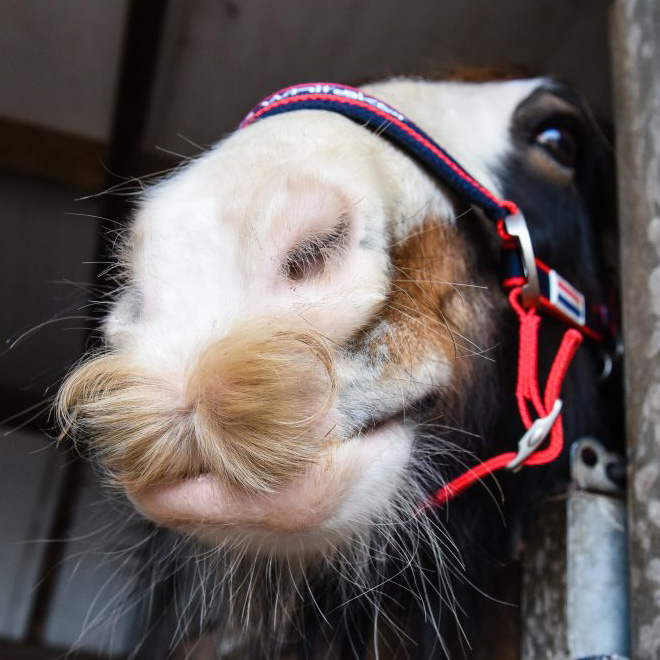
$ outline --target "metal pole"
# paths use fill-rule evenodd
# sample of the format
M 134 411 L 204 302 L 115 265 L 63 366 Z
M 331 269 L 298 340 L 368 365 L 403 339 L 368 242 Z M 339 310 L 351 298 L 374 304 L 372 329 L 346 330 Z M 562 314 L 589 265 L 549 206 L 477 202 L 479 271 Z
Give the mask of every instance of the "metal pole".
M 611 37 L 613 50 L 619 186 L 622 284 L 627 424 L 627 438 L 630 468 L 629 477 L 629 529 L 631 593 L 631 630 L 633 658 L 643 660 L 660 659 L 660 3 L 656 0 L 616 0 L 612 6 Z
M 523 567 L 522 630 L 521 660 L 624 660 L 629 657 L 628 595 L 626 536 L 626 509 L 622 489 L 610 476 L 613 468 L 621 470 L 622 458 L 607 452 L 596 440 L 585 438 L 573 444 L 571 466 L 572 483 L 564 496 L 548 500 L 528 521 Z

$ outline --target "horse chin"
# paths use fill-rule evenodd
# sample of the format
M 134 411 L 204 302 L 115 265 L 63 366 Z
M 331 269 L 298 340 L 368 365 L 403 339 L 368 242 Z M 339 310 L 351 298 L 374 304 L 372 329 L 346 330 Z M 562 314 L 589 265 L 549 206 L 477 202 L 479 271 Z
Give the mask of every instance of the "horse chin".
M 266 492 L 249 491 L 230 484 L 209 473 L 174 483 L 126 491 L 127 495 L 137 509 L 147 518 L 160 525 L 190 536 L 211 549 L 238 546 L 251 552 L 287 555 L 305 555 L 326 554 L 329 548 L 337 548 L 357 537 L 364 536 L 376 520 L 387 516 L 405 495 L 405 485 L 412 444 L 412 430 L 399 421 L 392 420 L 352 439 L 334 442 L 315 463 L 311 464 L 304 474 L 279 489 Z

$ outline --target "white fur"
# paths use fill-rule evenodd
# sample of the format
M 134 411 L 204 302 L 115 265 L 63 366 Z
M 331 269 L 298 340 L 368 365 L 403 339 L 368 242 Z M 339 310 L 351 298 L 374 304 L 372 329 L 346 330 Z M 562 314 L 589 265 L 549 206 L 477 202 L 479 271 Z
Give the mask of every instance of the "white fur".
M 132 235 L 132 283 L 142 302 L 137 318 L 127 301 L 118 303 L 107 322 L 109 344 L 148 369 L 181 381 L 203 348 L 230 332 L 237 322 L 272 316 L 298 319 L 340 345 L 372 318 L 390 290 L 388 245 L 405 238 L 429 214 L 452 223 L 455 213 L 453 203 L 433 178 L 386 141 L 343 117 L 321 111 L 300 111 L 267 119 L 229 137 L 195 162 L 150 190 L 138 213 Z M 514 107 L 542 83 L 538 80 L 491 84 L 427 83 L 406 80 L 389 82 L 364 88 L 406 113 L 486 186 L 499 193 L 496 170 L 511 148 L 509 124 Z M 319 491 L 336 504 L 306 526 L 309 534 L 340 535 L 386 508 L 407 467 L 413 435 L 397 426 L 377 460 L 364 460 L 361 440 L 347 438 L 329 462 L 359 465 L 346 482 L 318 473 Z M 386 416 L 406 406 L 406 395 L 416 400 L 447 383 L 451 370 L 445 355 L 429 356 L 415 374 L 402 370 L 383 381 L 377 369 L 367 374 L 358 360 L 338 361 L 339 390 L 337 420 L 347 419 L 347 409 Z M 335 225 L 342 214 L 349 219 L 348 245 L 319 277 L 292 283 L 282 273 L 282 260 L 300 241 Z M 166 522 L 183 502 L 162 497 L 158 504 L 134 494 L 136 504 L 152 518 Z M 214 503 L 199 500 L 199 516 L 189 524 L 200 537 L 213 540 L 223 520 L 208 521 L 205 513 Z M 237 520 L 225 509 L 225 519 L 247 525 L 252 512 Z M 235 513 L 248 505 L 235 502 Z

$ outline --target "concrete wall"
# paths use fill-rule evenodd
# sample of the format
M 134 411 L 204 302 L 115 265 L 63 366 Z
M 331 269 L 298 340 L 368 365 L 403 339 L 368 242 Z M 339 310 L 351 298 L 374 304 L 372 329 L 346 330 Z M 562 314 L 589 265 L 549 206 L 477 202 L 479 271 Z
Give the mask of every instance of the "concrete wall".
M 630 465 L 629 506 L 632 629 L 633 659 L 660 660 L 660 6 L 656 0 L 617 0 L 613 7 L 612 37 L 615 66 L 617 137 L 620 207 L 621 253 L 626 382 L 627 439 Z

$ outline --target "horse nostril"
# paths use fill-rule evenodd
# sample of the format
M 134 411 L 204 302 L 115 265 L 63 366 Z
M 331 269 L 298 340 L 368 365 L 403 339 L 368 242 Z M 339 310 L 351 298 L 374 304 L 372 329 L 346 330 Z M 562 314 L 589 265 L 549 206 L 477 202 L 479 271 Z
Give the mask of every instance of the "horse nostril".
M 318 234 L 299 243 L 289 252 L 282 265 L 282 269 L 287 279 L 293 282 L 298 282 L 320 276 L 331 262 L 340 260 L 342 251 L 347 247 L 349 236 L 348 218 L 343 214 L 336 225 L 329 230 Z
M 207 349 L 201 356 L 187 386 L 187 401 L 194 411 L 197 447 L 212 472 L 226 476 L 231 483 L 256 491 L 272 490 L 302 473 L 317 459 L 326 430 L 324 426 L 333 391 L 332 359 L 322 338 L 310 332 L 302 333 L 285 328 L 275 329 L 272 323 L 251 326 L 224 338 Z

